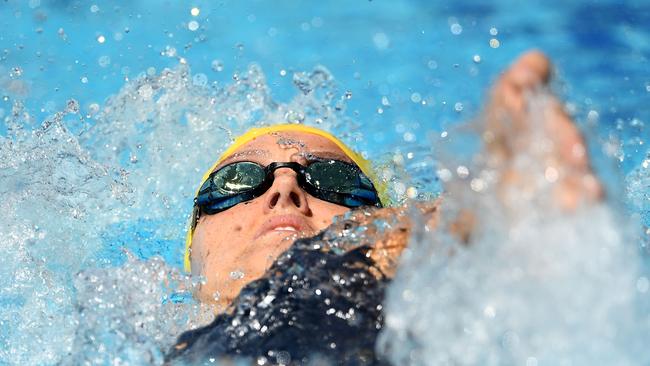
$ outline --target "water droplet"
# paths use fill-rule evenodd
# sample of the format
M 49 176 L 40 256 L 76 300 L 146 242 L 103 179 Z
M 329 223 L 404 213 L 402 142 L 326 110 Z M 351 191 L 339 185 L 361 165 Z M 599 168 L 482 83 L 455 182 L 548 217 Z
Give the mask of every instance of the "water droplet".
M 211 69 L 216 72 L 222 72 L 224 67 L 222 61 L 216 59 L 212 61 L 211 65 Z
M 103 55 L 105 56 L 100 56 L 98 60 L 98 63 L 100 67 L 106 67 L 111 64 L 111 60 L 109 56 Z
M 451 23 L 450 29 L 452 34 L 457 35 L 461 34 L 463 29 L 461 25 L 457 23 L 453 23 L 452 25 Z
M 16 78 L 22 76 L 23 72 L 23 70 L 21 67 L 17 66 L 15 67 L 13 67 L 10 72 L 10 77 L 12 78 Z
M 647 277 L 643 276 L 642 276 L 637 279 L 636 286 L 638 292 L 642 293 L 646 293 L 650 287 L 650 282 Z
M 469 169 L 465 166 L 461 165 L 457 167 L 456 172 L 458 176 L 462 179 L 466 178 L 469 174 Z
M 200 13 L 200 9 L 196 7 L 193 7 L 192 9 L 191 7 L 190 14 L 195 17 L 199 15 Z
M 194 31 L 198 30 L 199 26 L 199 23 L 197 21 L 193 20 L 188 23 L 188 28 L 190 31 Z
M 500 45 L 500 41 L 497 39 L 496 38 L 492 38 L 491 40 L 490 38 L 489 44 L 491 48 L 498 48 Z
M 146 100 L 150 99 L 153 95 L 153 88 L 148 84 L 144 84 L 138 88 L 138 94 L 145 100 Z
M 231 271 L 229 275 L 231 279 L 236 280 L 243 279 L 245 275 L 244 272 L 243 272 L 239 270 L 234 270 L 236 271 Z
M 413 199 L 415 199 L 417 196 L 418 192 L 416 187 L 411 187 L 413 186 L 407 188 L 409 189 L 406 190 L 406 194 L 408 198 Z
M 318 28 L 322 26 L 323 25 L 323 21 L 322 18 L 318 17 L 314 17 L 311 21 L 311 25 L 316 28 Z
M 66 112 L 71 113 L 77 113 L 79 110 L 79 103 L 75 99 L 71 99 L 67 101 L 66 106 Z
M 384 50 L 388 48 L 390 44 L 390 40 L 386 34 L 382 32 L 378 32 L 373 35 L 373 42 L 376 48 L 380 50 Z

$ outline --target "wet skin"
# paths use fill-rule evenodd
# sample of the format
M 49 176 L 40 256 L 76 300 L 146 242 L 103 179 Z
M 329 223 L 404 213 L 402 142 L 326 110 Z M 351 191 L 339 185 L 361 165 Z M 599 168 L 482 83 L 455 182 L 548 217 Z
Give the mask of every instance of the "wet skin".
M 262 196 L 217 214 L 200 216 L 193 240 L 191 257 L 193 274 L 203 275 L 206 279 L 196 296 L 202 301 L 218 305 L 216 311 L 223 311 L 234 299 L 245 284 L 261 277 L 279 255 L 291 246 L 297 237 L 313 236 L 331 224 L 335 216 L 348 212 L 347 208 L 317 199 L 307 194 L 298 186 L 294 172 L 289 169 L 278 169 L 272 187 Z M 504 72 L 493 87 L 485 111 L 486 121 L 483 134 L 486 154 L 498 173 L 497 191 L 506 209 L 510 200 L 508 196 L 517 195 L 530 190 L 528 172 L 519 171 L 513 162 L 518 153 L 526 148 L 530 120 L 526 104 L 526 96 L 548 83 L 551 67 L 549 60 L 540 52 L 534 51 L 524 54 Z M 584 141 L 578 129 L 557 99 L 553 99 L 544 115 L 544 126 L 551 141 L 549 150 L 543 162 L 547 169 L 557 172 L 557 177 L 553 183 L 553 204 L 560 209 L 571 211 L 584 204 L 600 201 L 604 194 L 600 183 L 591 170 Z M 321 137 L 304 133 L 284 132 L 261 136 L 243 146 L 217 168 L 231 162 L 247 160 L 266 165 L 272 162 L 295 162 L 306 164 L 308 154 L 350 161 L 334 143 Z M 369 253 L 379 270 L 390 277 L 394 274 L 401 252 L 407 246 L 411 223 L 402 208 L 385 208 L 373 211 L 373 215 L 355 214 L 357 221 L 369 223 L 376 218 L 398 218 L 394 229 L 377 242 Z M 475 213 L 467 211 L 453 220 L 447 229 L 465 242 L 469 242 L 475 222 Z M 427 224 L 431 229 L 438 224 L 439 213 L 437 202 L 422 203 L 421 211 L 429 217 Z
M 346 207 L 341 206 L 318 199 L 306 193 L 298 184 L 296 173 L 287 167 L 276 170 L 272 187 L 261 196 L 213 215 L 204 215 L 199 218 L 192 243 L 191 262 L 193 275 L 204 275 L 205 283 L 200 286 L 197 296 L 202 302 L 215 304 L 220 312 L 230 304 L 245 284 L 262 276 L 276 258 L 290 246 L 296 238 L 313 236 L 331 224 L 334 217 L 350 210 Z M 224 160 L 216 169 L 237 161 L 252 161 L 265 166 L 273 162 L 295 162 L 306 165 L 312 155 L 322 158 L 330 158 L 351 162 L 340 148 L 328 139 L 312 134 L 296 132 L 281 132 L 261 136 L 245 144 Z

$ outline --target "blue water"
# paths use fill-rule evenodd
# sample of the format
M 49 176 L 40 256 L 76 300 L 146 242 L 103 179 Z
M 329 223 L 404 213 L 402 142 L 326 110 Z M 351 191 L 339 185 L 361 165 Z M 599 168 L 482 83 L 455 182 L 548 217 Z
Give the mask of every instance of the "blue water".
M 612 204 L 627 207 L 626 215 L 638 214 L 643 222 L 650 223 L 649 178 L 642 164 L 647 155 L 650 85 L 650 4 L 644 1 L 520 2 L 506 0 L 483 5 L 470 1 L 435 4 L 429 1 L 358 1 L 354 2 L 260 1 L 136 1 L 10 0 L 0 3 L 0 106 L 2 225 L 0 307 L 2 326 L 0 348 L 15 350 L 0 354 L 0 363 L 56 363 L 68 352 L 90 355 L 93 344 L 80 343 L 80 334 L 93 333 L 104 313 L 85 316 L 99 321 L 77 327 L 80 305 L 96 304 L 97 298 L 110 301 L 115 291 L 92 297 L 88 281 L 74 278 L 80 270 L 98 271 L 99 284 L 117 284 L 142 268 L 160 268 L 180 284 L 190 281 L 180 274 L 183 234 L 194 187 L 201 174 L 227 142 L 225 128 L 238 133 L 261 119 L 294 120 L 304 118 L 341 134 L 359 150 L 376 161 L 389 161 L 396 155 L 414 153 L 405 166 L 420 192 L 438 193 L 440 186 L 431 173 L 436 167 L 430 141 L 444 131 L 460 141 L 462 155 L 478 149 L 453 129 L 479 114 L 491 82 L 521 53 L 532 48 L 542 49 L 553 61 L 558 71 L 553 86 L 586 134 L 597 174 L 605 181 Z M 130 341 L 142 335 L 135 329 L 123 344 L 106 335 L 109 350 L 144 352 Z M 157 301 L 142 301 L 143 313 L 167 314 Z M 175 334 L 171 331 L 151 343 L 146 350 L 161 350 Z M 142 261 L 159 254 L 167 262 L 130 264 L 126 250 Z M 319 84 L 310 73 L 323 67 L 331 78 Z M 295 84 L 304 79 L 316 91 L 305 96 Z M 46 348 L 41 358 L 30 351 L 36 345 Z M 148 327 L 148 337 L 169 323 Z M 49 129 L 42 128 L 43 121 L 55 121 Z M 116 320 L 129 315 L 112 313 Z

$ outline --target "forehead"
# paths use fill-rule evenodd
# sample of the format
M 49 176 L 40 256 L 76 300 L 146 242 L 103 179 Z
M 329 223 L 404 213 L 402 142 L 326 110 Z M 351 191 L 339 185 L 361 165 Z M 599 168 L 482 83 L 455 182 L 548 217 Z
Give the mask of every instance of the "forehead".
M 334 142 L 324 137 L 308 133 L 302 132 L 287 131 L 285 132 L 274 132 L 260 136 L 246 143 L 233 152 L 231 156 L 244 151 L 260 151 L 260 154 L 265 154 L 273 157 L 279 154 L 284 154 L 288 151 L 295 153 L 328 153 L 345 157 L 346 155 Z

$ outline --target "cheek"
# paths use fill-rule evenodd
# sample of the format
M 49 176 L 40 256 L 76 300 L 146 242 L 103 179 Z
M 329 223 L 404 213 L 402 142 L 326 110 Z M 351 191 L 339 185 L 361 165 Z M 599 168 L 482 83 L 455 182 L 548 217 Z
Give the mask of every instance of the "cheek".
M 202 217 L 197 225 L 192 243 L 192 254 L 191 256 L 193 273 L 195 270 L 203 272 L 206 266 L 212 267 L 218 263 L 223 264 L 238 255 L 239 247 L 231 244 L 245 241 L 247 232 L 242 228 L 250 226 L 249 218 L 254 216 L 249 213 L 240 212 L 234 208 L 217 214 Z
M 346 207 L 315 199 L 310 205 L 312 209 L 313 215 L 313 219 L 317 229 L 320 231 L 331 225 L 335 216 L 342 215 L 351 210 Z

